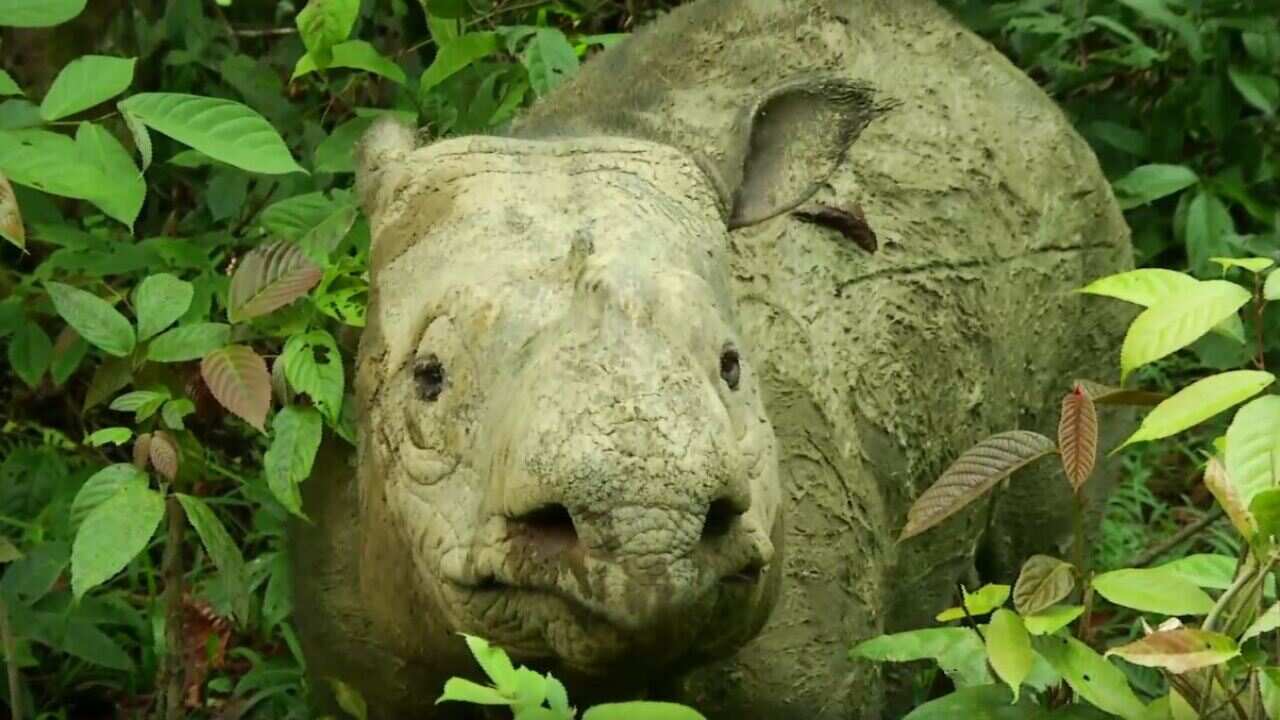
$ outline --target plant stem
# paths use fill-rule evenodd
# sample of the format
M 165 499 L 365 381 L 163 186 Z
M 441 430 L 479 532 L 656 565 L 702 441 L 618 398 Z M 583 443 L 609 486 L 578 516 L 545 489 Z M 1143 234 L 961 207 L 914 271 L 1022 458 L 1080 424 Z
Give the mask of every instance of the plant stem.
M 1263 295 L 1264 286 L 1261 275 L 1255 274 L 1255 318 L 1257 345 L 1256 365 L 1259 370 L 1266 370 L 1264 332 L 1263 323 L 1266 301 Z
M 22 720 L 22 700 L 20 676 L 16 656 L 16 643 L 10 626 L 8 609 L 2 597 L 0 599 L 0 640 L 3 644 L 8 679 L 9 699 L 12 720 Z
M 1170 537 L 1146 551 L 1129 565 L 1133 568 L 1142 568 L 1156 560 L 1175 547 L 1221 518 L 1224 514 L 1223 507 L 1215 504 L 1204 516 L 1180 530 Z
M 164 720 L 181 720 L 184 712 L 182 692 L 184 686 L 182 648 L 183 632 L 182 579 L 182 550 L 184 514 L 176 495 L 169 493 L 166 498 L 167 520 L 167 542 L 162 563 L 162 570 L 165 584 L 166 652 L 164 661 L 161 666 L 162 679 L 158 686 L 164 689 L 165 705 Z
M 975 632 L 984 645 L 986 644 L 985 638 L 974 619 L 969 612 L 967 606 L 964 588 L 961 584 L 957 583 L 957 589 L 959 596 L 959 605 L 963 612 L 965 617 L 966 625 Z

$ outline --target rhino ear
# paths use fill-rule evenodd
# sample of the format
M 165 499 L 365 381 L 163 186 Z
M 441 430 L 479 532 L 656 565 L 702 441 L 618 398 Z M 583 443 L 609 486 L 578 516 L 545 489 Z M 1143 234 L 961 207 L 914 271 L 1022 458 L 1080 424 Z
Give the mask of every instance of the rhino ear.
M 394 187 L 406 177 L 407 157 L 416 148 L 416 137 L 414 129 L 389 116 L 383 116 L 373 123 L 362 138 L 356 149 L 356 190 L 365 214 L 375 219 L 384 209 Z
M 760 222 L 792 209 L 809 199 L 837 168 L 848 148 L 860 132 L 878 113 L 868 87 L 846 79 L 815 77 L 789 82 L 765 94 L 741 116 L 732 135 L 736 140 L 723 165 L 720 181 L 728 189 L 729 227 L 736 228 Z

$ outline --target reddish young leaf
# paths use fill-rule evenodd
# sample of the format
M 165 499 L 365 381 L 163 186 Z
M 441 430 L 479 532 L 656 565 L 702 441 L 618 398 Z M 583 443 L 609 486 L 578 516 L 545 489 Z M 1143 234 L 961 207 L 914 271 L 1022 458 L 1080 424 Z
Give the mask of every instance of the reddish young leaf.
M 206 355 L 201 362 L 201 374 L 210 391 L 222 406 L 261 431 L 265 431 L 265 421 L 271 404 L 271 382 L 264 359 L 251 348 L 243 345 L 232 345 L 214 351 Z
M 4 174 L 0 172 L 0 236 L 8 240 L 20 248 L 25 249 L 25 230 L 19 206 L 10 182 Z
M 244 256 L 238 264 L 230 283 L 228 303 L 229 318 L 233 322 L 239 322 L 263 315 L 291 303 L 304 295 L 320 281 L 323 271 L 305 256 L 297 244 L 285 241 L 276 241 L 256 248 Z
M 152 464 L 160 474 L 168 480 L 173 481 L 177 475 L 179 460 L 179 450 L 175 440 L 171 434 L 162 430 L 156 430 L 152 435 L 148 454 Z
M 967 451 L 945 471 L 939 479 L 917 499 L 908 512 L 907 522 L 900 537 L 900 541 L 922 533 L 963 509 L 1020 468 L 1056 450 L 1053 441 L 1043 435 L 1026 431 L 1012 431 L 995 435 L 979 443 Z
M 1092 398 L 1082 385 L 1078 383 L 1063 399 L 1059 428 L 1059 448 L 1064 470 L 1075 491 L 1079 492 L 1092 473 L 1096 463 L 1098 432 L 1097 414 Z

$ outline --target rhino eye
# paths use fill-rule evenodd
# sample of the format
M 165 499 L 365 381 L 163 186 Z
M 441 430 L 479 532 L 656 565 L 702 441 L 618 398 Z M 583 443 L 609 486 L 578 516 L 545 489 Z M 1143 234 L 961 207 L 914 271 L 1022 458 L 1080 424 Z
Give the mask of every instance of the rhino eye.
M 720 376 L 731 390 L 735 390 L 738 388 L 740 379 L 740 359 L 739 354 L 736 349 L 731 347 L 725 349 L 722 353 L 720 359 Z
M 446 374 L 443 366 L 438 357 L 433 354 L 423 359 L 419 360 L 414 369 L 414 376 L 420 395 L 425 401 L 430 402 L 437 400 L 445 388 Z

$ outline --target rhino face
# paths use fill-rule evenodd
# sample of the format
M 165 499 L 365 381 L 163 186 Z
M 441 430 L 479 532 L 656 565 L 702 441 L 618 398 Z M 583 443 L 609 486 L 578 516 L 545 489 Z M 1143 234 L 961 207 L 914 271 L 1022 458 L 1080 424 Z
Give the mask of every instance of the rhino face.
M 776 594 L 767 579 L 780 562 L 772 537 L 781 523 L 775 440 L 746 343 L 737 331 L 727 275 L 728 233 L 711 183 L 692 161 L 669 147 L 632 140 L 554 141 L 464 138 L 415 151 L 409 162 L 420 171 L 392 190 L 397 207 L 376 217 L 373 318 L 363 343 L 356 387 L 367 413 L 361 460 L 364 504 L 387 504 L 391 522 L 376 531 L 395 534 L 427 599 L 457 631 L 481 635 L 525 656 L 553 656 L 578 669 L 598 668 L 624 657 L 673 658 L 744 642 L 765 618 Z

